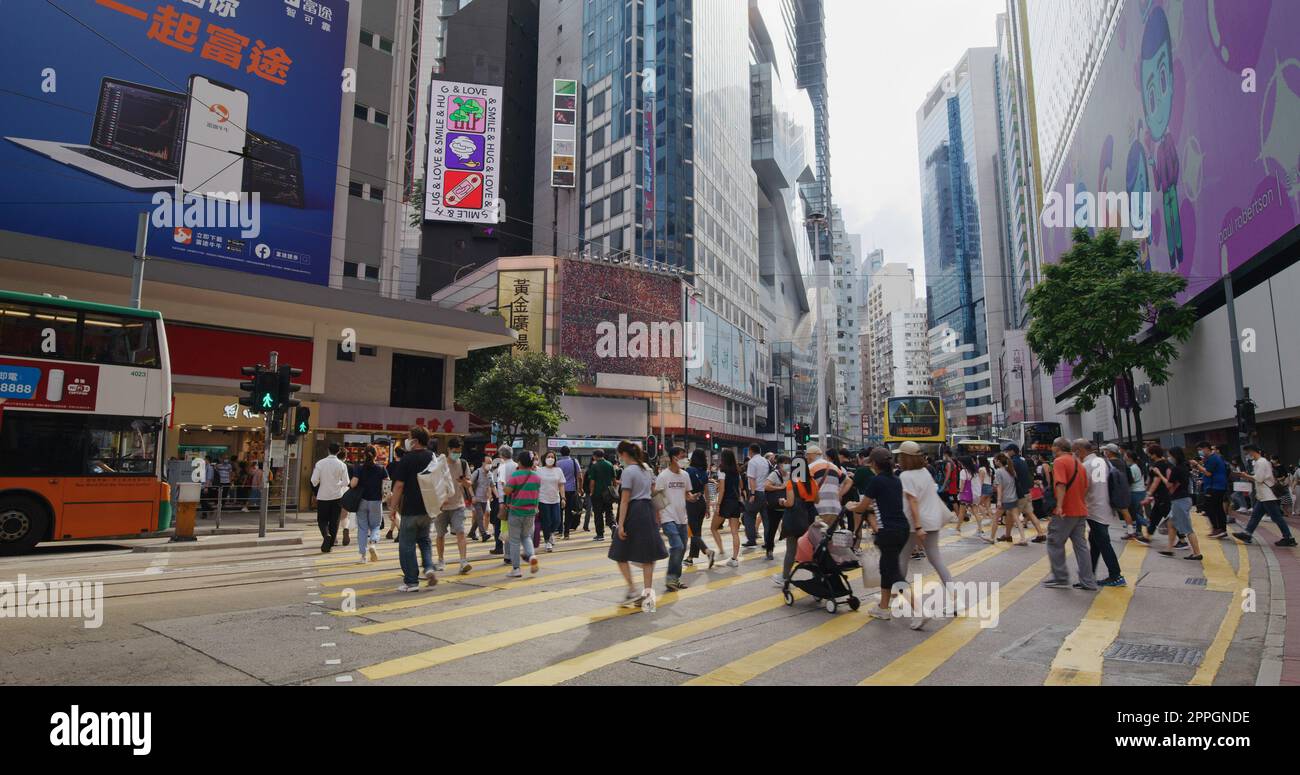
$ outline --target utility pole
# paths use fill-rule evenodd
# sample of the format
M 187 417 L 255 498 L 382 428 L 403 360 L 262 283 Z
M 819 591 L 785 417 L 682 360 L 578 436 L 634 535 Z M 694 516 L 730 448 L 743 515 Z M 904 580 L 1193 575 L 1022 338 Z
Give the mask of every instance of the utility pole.
M 149 212 L 142 212 L 138 214 L 137 237 L 133 260 L 131 300 L 131 306 L 136 309 L 141 309 L 142 289 L 145 263 L 148 259 L 147 252 L 147 240 L 149 220 Z
M 261 498 L 259 520 L 259 538 L 265 538 L 267 533 L 268 507 L 269 496 L 271 491 L 268 484 L 271 470 L 272 458 L 271 452 L 272 440 L 271 426 L 274 410 L 263 410 L 264 426 L 265 432 L 264 437 L 263 468 L 264 472 L 263 481 L 263 493 Z M 271 351 L 269 357 L 269 369 L 272 374 L 278 374 L 278 351 Z

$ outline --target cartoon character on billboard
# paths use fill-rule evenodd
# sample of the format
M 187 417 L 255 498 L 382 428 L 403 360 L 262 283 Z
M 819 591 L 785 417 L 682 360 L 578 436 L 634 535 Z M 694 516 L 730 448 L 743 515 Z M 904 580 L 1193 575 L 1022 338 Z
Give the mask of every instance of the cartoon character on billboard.
M 1154 6 L 1147 20 L 1142 41 L 1140 75 L 1145 122 L 1155 150 L 1154 179 L 1155 187 L 1161 194 L 1171 270 L 1176 270 L 1183 261 L 1184 250 L 1177 188 L 1179 169 L 1178 153 L 1170 126 L 1175 116 L 1176 83 L 1172 41 L 1168 19 L 1162 7 Z
M 1140 142 L 1135 141 L 1130 145 L 1126 163 L 1126 189 L 1129 193 L 1131 201 L 1136 202 L 1135 221 L 1150 223 L 1150 213 L 1144 211 L 1148 200 L 1142 195 L 1151 193 L 1147 156 Z M 1139 260 L 1145 271 L 1151 271 L 1150 247 L 1151 238 L 1139 239 Z

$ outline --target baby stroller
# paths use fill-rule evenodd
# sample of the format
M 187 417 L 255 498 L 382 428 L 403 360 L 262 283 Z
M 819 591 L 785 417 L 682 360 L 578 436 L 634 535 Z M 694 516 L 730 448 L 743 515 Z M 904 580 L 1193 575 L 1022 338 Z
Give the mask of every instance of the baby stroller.
M 853 593 L 845 572 L 860 568 L 853 545 L 855 538 L 853 532 L 846 528 L 842 516 L 829 526 L 819 519 L 815 520 L 799 541 L 799 552 L 796 556 L 797 563 L 781 589 L 787 606 L 793 606 L 794 600 L 791 585 L 813 597 L 815 603 L 824 605 L 828 613 L 835 613 L 841 604 L 846 603 L 854 612 L 860 608 L 860 601 Z

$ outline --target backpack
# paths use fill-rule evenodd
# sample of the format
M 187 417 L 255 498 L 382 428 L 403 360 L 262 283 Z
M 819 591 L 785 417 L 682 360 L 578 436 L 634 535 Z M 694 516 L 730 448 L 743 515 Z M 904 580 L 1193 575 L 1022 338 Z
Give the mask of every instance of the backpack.
M 1130 508 L 1131 503 L 1129 475 L 1109 459 L 1105 461 L 1108 468 L 1107 485 L 1109 503 L 1112 509 L 1121 510 Z
M 427 514 L 434 515 L 447 508 L 457 508 L 458 490 L 457 484 L 451 473 L 446 456 L 435 455 L 427 468 L 416 476 Z

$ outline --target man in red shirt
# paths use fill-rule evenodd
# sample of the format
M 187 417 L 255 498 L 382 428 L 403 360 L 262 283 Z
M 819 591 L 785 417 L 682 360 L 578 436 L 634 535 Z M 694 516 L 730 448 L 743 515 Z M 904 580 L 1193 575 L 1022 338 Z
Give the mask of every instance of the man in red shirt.
M 1094 574 L 1087 538 L 1087 515 L 1086 496 L 1088 489 L 1088 477 L 1081 462 L 1081 456 L 1073 454 L 1070 443 L 1062 437 L 1054 441 L 1053 481 L 1057 505 L 1049 524 L 1047 543 L 1047 552 L 1051 568 L 1051 578 L 1043 585 L 1053 588 L 1070 588 L 1069 573 L 1065 555 L 1065 544 L 1068 539 L 1073 547 L 1079 579 L 1074 588 L 1094 591 L 1098 589 Z M 1073 445 L 1075 451 L 1087 450 L 1087 442 L 1077 440 Z

